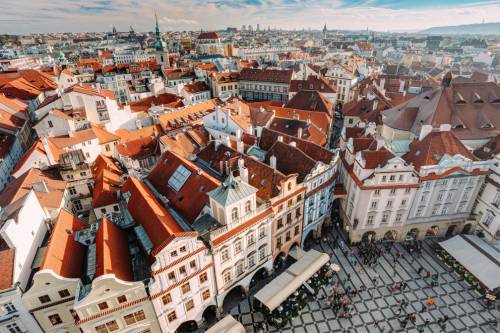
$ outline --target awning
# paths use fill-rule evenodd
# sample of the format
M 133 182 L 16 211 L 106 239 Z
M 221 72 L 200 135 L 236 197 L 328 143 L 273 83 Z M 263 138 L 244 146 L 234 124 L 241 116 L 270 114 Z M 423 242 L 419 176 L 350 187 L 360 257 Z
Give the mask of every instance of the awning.
M 480 238 L 473 235 L 457 235 L 457 236 L 439 243 L 441 247 L 487 288 L 490 290 L 495 290 L 500 287 L 500 252 L 494 247 L 490 245 Z
M 329 262 L 330 258 L 327 254 L 312 249 L 303 254 L 300 259 L 268 284 L 257 293 L 254 297 L 258 300 L 271 311 L 277 307 L 282 303 L 305 282 L 325 265 Z
M 204 332 L 209 333 L 245 333 L 245 329 L 243 325 L 232 316 L 228 315 L 222 319 L 206 331 Z

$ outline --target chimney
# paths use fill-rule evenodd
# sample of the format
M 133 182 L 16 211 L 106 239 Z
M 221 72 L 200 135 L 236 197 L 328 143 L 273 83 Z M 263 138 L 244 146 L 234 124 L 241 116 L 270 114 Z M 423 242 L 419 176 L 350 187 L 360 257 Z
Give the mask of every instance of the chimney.
M 302 138 L 303 133 L 303 129 L 300 127 L 299 126 L 297 136 L 298 138 Z
M 283 136 L 279 135 L 281 136 L 278 136 L 277 141 L 279 142 L 283 142 Z
M 241 115 L 241 105 L 238 104 L 237 107 L 237 114 L 240 115 Z
M 240 154 L 244 154 L 244 143 L 241 141 L 237 141 L 237 150 Z
M 223 140 L 225 141 L 223 142 L 224 144 L 225 145 L 230 148 L 231 148 L 231 142 L 229 136 L 225 136 Z
M 380 150 L 385 144 L 385 140 L 381 139 L 377 139 L 376 141 L 377 143 L 377 150 Z
M 221 143 L 220 140 L 215 140 L 215 151 L 218 151 L 219 147 Z
M 404 90 L 405 82 L 404 80 L 400 80 L 399 92 L 402 93 Z
M 44 193 L 48 193 L 49 191 L 48 187 L 45 181 L 43 180 L 42 180 L 32 183 L 32 188 L 35 192 Z
M 238 128 L 236 131 L 236 137 L 238 141 L 240 141 L 242 137 L 242 133 L 241 129 Z
M 375 99 L 373 102 L 373 105 L 372 110 L 375 111 L 377 109 L 378 105 L 378 100 Z
M 428 134 L 432 132 L 433 128 L 432 125 L 423 125 L 421 128 L 419 139 L 419 141 L 422 141 Z
M 385 78 L 382 78 L 380 81 L 380 87 L 382 91 L 384 90 L 385 86 Z
M 291 141 L 290 144 L 290 146 L 295 147 L 296 147 L 296 142 L 295 141 Z
M 249 125 L 247 130 L 250 135 L 253 135 L 253 126 L 251 125 Z
M 239 172 L 241 180 L 245 182 L 246 183 L 248 183 L 249 179 L 248 178 L 249 172 L 248 174 L 248 169 L 244 166 L 244 162 L 243 158 L 241 158 L 238 160 L 238 164 Z
M 270 158 L 270 166 L 275 170 L 276 170 L 277 164 L 277 159 L 273 154 Z
M 407 92 L 405 89 L 403 92 L 403 96 L 406 96 Z

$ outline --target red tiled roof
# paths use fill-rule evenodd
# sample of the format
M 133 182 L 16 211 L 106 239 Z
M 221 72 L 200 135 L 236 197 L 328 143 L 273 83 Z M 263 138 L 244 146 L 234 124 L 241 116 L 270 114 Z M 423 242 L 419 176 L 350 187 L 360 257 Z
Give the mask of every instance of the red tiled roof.
M 127 203 L 127 208 L 130 213 L 136 222 L 142 225 L 154 246 L 153 254 L 159 251 L 171 241 L 174 237 L 186 234 L 167 210 L 158 201 L 147 185 L 143 182 L 131 176 L 121 190 L 122 194 L 126 192 L 130 192 L 130 197 Z
M 98 96 L 106 98 L 115 99 L 116 99 L 114 94 L 111 90 L 103 89 L 98 89 L 92 86 L 88 85 L 75 85 L 66 90 L 66 94 L 72 92 L 84 94 Z
M 329 93 L 333 94 L 336 93 L 336 88 L 331 84 L 323 77 L 318 78 L 314 76 L 310 76 L 305 80 L 291 80 L 289 92 L 297 92 L 301 90 L 316 90 L 322 93 Z
M 201 32 L 198 36 L 197 38 L 198 40 L 203 39 L 217 39 L 219 38 L 219 34 L 218 36 L 217 32 Z
M 477 160 L 472 154 L 451 131 L 440 131 L 438 132 L 430 132 L 422 141 L 414 140 L 410 145 L 410 151 L 402 157 L 409 163 L 412 163 L 416 170 L 419 171 L 422 166 L 439 164 L 442 157 L 446 154 L 451 156 L 460 155 L 473 161 Z
M 195 81 L 197 82 L 189 83 L 184 85 L 184 90 L 189 93 L 193 94 L 209 91 L 210 89 L 206 83 L 201 81 Z
M 52 231 L 51 235 L 40 270 L 47 269 L 52 271 L 60 276 L 68 278 L 80 278 L 82 274 L 83 270 L 85 254 L 85 246 L 74 239 L 74 233 L 79 230 L 85 228 L 85 224 L 65 209 L 61 209 Z
M 96 272 L 95 276 L 98 277 L 107 274 L 113 274 L 119 279 L 126 281 L 133 281 L 133 275 L 131 267 L 131 262 L 128 241 L 126 232 L 122 230 L 111 222 L 106 218 L 100 223 L 95 242 L 96 246 Z
M 158 106 L 162 106 L 171 108 L 175 108 L 182 107 L 183 103 L 181 98 L 174 94 L 164 93 L 157 96 L 153 96 L 142 99 L 138 101 L 132 102 L 130 103 L 130 107 L 132 111 L 137 112 L 147 112 L 150 107 L 154 105 Z
M 301 90 L 294 95 L 286 104 L 285 107 L 290 108 L 312 111 L 319 111 L 324 112 L 331 116 L 333 112 L 333 104 L 323 95 L 319 92 L 315 90 Z
M 13 283 L 13 273 L 14 267 L 15 249 L 6 248 L 4 249 L 0 249 L 0 266 L 2 270 L 2 274 L 0 274 L 0 290 L 8 289 L 8 288 L 12 287 Z
M 144 137 L 118 144 L 117 148 L 118 152 L 121 156 L 125 156 L 134 159 L 140 158 L 154 154 L 159 151 L 158 148 L 158 141 L 156 137 L 152 136 Z
M 210 175 L 195 164 L 170 151 L 166 151 L 162 156 L 148 176 L 149 179 L 158 192 L 167 197 L 169 204 L 185 218 L 189 223 L 193 223 L 208 202 L 208 197 L 206 194 L 220 185 L 220 181 Z M 180 165 L 188 169 L 191 173 L 179 191 L 176 191 L 168 185 L 168 181 Z
M 240 81 L 247 81 L 268 82 L 290 84 L 293 72 L 292 70 L 279 70 L 261 69 L 257 69 L 243 68 L 240 73 Z
M 99 155 L 94 162 L 92 168 L 93 176 L 95 183 L 93 193 L 93 207 L 96 208 L 105 206 L 117 203 L 117 198 L 116 193 L 119 189 L 119 185 L 121 184 L 121 176 L 124 172 L 116 165 L 117 161 L 113 158 L 102 155 Z

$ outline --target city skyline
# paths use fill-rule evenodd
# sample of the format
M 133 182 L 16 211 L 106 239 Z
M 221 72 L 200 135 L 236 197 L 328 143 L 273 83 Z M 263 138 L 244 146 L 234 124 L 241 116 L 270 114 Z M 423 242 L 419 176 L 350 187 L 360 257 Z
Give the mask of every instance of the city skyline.
M 153 13 L 157 12 L 162 30 L 217 30 L 232 26 L 240 28 L 242 24 L 260 25 L 261 30 L 269 26 L 287 30 L 300 29 L 321 29 L 325 23 L 329 29 L 350 30 L 361 30 L 368 29 L 377 31 L 412 32 L 432 27 L 498 21 L 500 16 L 500 1 L 472 1 L 460 0 L 456 1 L 444 0 L 437 4 L 430 1 L 407 1 L 379 0 L 351 1 L 336 0 L 332 1 L 288 0 L 239 0 L 235 1 L 215 0 L 204 2 L 198 0 L 186 1 L 175 0 L 166 2 L 149 0 L 139 2 L 135 0 L 98 0 L 86 1 L 84 5 L 76 1 L 60 0 L 48 2 L 44 0 L 35 3 L 17 2 L 6 0 L 0 6 L 0 32 L 15 34 L 45 32 L 79 32 L 110 31 L 114 25 L 120 31 L 127 31 L 130 25 L 137 31 L 151 31 L 153 27 Z

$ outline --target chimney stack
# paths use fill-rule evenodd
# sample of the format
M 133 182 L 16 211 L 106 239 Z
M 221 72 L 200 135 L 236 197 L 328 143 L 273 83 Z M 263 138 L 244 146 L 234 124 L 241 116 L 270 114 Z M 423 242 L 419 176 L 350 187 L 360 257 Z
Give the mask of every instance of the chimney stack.
M 277 159 L 273 154 L 270 158 L 270 165 L 275 171 L 277 167 Z
M 237 150 L 240 154 L 244 154 L 244 143 L 240 140 L 241 141 L 237 141 Z
M 248 176 L 249 175 L 248 170 L 245 166 L 244 164 L 244 160 L 245 159 L 241 158 L 238 160 L 238 164 L 239 172 L 241 180 L 245 182 L 246 184 L 249 181 Z
M 279 142 L 283 142 L 283 136 L 279 135 L 281 136 L 278 136 L 277 141 Z
M 303 133 L 303 129 L 300 127 L 299 126 L 297 136 L 298 138 L 302 138 Z

